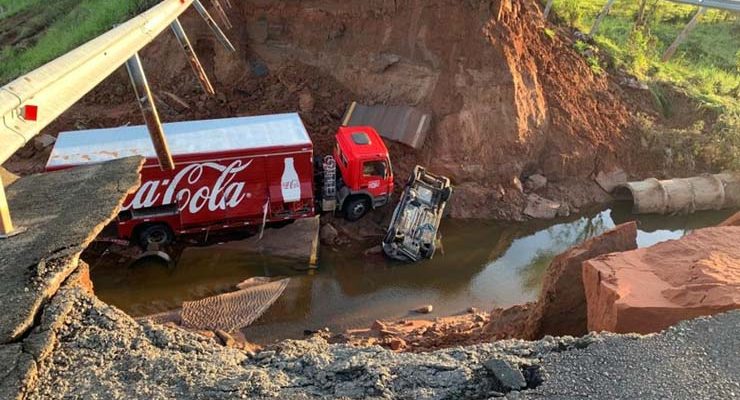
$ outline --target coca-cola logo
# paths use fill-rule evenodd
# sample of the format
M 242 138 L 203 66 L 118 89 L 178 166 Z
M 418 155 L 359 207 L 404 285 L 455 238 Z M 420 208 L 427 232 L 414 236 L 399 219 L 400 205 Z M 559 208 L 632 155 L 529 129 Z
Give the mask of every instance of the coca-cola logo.
M 177 202 L 181 211 L 187 210 L 191 213 L 197 213 L 205 208 L 211 211 L 224 210 L 237 207 L 246 196 L 244 192 L 245 182 L 235 180 L 237 174 L 248 168 L 252 160 L 245 163 L 241 160 L 237 160 L 226 166 L 212 162 L 191 164 L 179 171 L 172 179 L 152 180 L 144 182 L 128 204 L 124 205 L 123 209 L 138 209 Z M 205 183 L 199 187 L 195 186 L 203 180 L 204 172 L 208 169 L 212 169 L 221 173 L 215 181 Z M 166 186 L 166 190 L 162 191 Z

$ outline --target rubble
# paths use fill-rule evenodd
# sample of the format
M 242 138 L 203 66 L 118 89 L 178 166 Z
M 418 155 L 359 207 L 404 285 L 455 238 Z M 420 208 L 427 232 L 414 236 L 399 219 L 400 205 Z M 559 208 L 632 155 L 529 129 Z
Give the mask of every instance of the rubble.
M 414 312 L 423 314 L 427 314 L 432 313 L 434 308 L 433 305 L 427 305 L 414 309 Z
M 544 188 L 547 184 L 548 181 L 546 177 L 540 174 L 529 175 L 526 180 L 524 185 L 527 190 L 532 192 Z
M 622 169 L 618 167 L 608 171 L 600 171 L 594 179 L 599 186 L 607 193 L 612 193 L 618 186 L 628 183 L 628 178 L 627 173 Z
M 547 199 L 535 194 L 529 194 L 527 197 L 527 203 L 523 213 L 531 218 L 540 219 L 554 219 L 559 215 L 562 206 L 560 203 Z
M 657 332 L 682 320 L 719 313 L 740 307 L 740 248 L 737 243 L 740 238 L 740 227 L 715 227 L 696 230 L 681 239 L 660 243 L 652 247 L 602 256 L 583 263 L 583 279 L 588 309 L 588 329 L 598 331 L 650 333 Z

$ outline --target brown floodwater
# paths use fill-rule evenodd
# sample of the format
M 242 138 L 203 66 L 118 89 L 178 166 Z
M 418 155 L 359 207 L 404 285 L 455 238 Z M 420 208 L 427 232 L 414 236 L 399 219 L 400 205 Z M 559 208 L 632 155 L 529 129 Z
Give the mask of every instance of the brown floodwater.
M 336 250 L 326 247 L 321 249 L 319 269 L 309 272 L 297 271 L 293 262 L 249 254 L 235 249 L 232 245 L 188 249 L 171 269 L 152 261 L 131 267 L 113 257 L 104 257 L 92 263 L 92 277 L 97 296 L 136 317 L 177 308 L 183 302 L 233 290 L 236 283 L 253 276 L 291 277 L 290 284 L 280 299 L 258 320 L 243 331 L 250 340 L 261 343 L 302 336 L 304 331 L 327 327 L 336 332 L 346 329 L 367 326 L 377 319 L 401 318 L 411 315 L 410 310 L 428 304 L 435 306 L 429 317 L 458 314 L 473 306 L 485 310 L 522 303 L 536 299 L 545 269 L 553 257 L 572 246 L 629 220 L 638 220 L 638 246 L 643 247 L 667 240 L 680 238 L 693 229 L 715 225 L 731 215 L 733 211 L 704 212 L 683 216 L 633 216 L 623 205 L 610 209 L 555 221 L 512 224 L 473 220 L 444 220 L 442 225 L 443 249 L 431 260 L 409 265 L 389 261 L 378 255 L 364 256 L 363 251 L 377 243 L 366 243 Z

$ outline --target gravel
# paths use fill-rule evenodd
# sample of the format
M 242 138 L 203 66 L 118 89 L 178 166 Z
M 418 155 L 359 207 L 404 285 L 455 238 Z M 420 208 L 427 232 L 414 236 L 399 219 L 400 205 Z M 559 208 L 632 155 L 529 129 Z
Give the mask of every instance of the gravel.
M 331 345 L 319 337 L 298 341 L 284 341 L 251 357 L 247 352 L 221 346 L 212 339 L 181 330 L 144 322 L 139 324 L 117 309 L 107 305 L 76 288 L 58 292 L 44 316 L 44 320 L 62 321 L 51 328 L 40 326 L 39 331 L 54 331 L 57 345 L 49 357 L 39 363 L 38 379 L 29 394 L 29 399 L 82 398 L 119 399 L 148 398 L 208 399 L 235 398 L 383 398 L 416 399 L 485 398 L 504 395 L 506 391 L 483 363 L 500 360 L 522 371 L 529 389 L 505 394 L 510 398 L 715 398 L 730 399 L 738 395 L 738 339 L 735 331 L 740 324 L 740 311 L 684 323 L 664 334 L 651 336 L 589 335 L 582 338 L 548 338 L 533 342 L 511 340 L 417 354 L 392 352 L 379 347 L 354 348 L 347 345 Z

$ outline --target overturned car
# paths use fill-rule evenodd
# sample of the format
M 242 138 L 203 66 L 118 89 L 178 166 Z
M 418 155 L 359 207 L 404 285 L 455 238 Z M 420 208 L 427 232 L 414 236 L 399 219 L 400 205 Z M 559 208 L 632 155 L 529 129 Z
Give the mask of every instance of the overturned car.
M 392 259 L 409 262 L 414 262 L 424 259 L 431 259 L 435 252 L 439 226 L 445 206 L 451 195 L 452 189 L 448 178 L 429 173 L 422 167 L 416 166 L 411 177 L 405 187 L 399 203 L 394 212 L 389 228 L 382 245 L 385 254 Z

